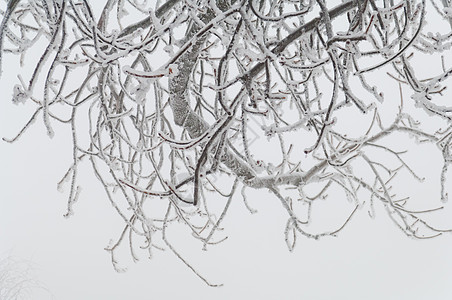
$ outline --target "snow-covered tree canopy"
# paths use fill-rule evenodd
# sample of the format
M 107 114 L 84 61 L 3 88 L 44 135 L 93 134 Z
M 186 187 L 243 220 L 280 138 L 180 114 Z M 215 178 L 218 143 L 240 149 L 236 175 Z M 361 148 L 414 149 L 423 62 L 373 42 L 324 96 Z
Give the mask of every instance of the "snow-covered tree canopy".
M 12 54 L 19 55 L 21 64 L 34 66 L 31 72 L 23 72 L 12 91 L 12 103 L 34 106 L 36 111 L 15 137 L 3 139 L 9 143 L 18 140 L 37 119 L 42 119 L 50 138 L 59 122 L 72 128 L 73 160 L 59 187 L 69 180 L 67 217 L 73 214 L 80 189 L 77 182 L 78 167 L 83 163 L 91 164 L 94 175 L 105 188 L 106 197 L 123 220 L 125 226 L 117 241 L 109 246 L 114 266 L 119 269 L 113 253 L 121 245 L 129 246 L 134 259 L 136 244 L 150 252 L 162 248 L 161 241 L 188 265 L 166 236 L 167 227 L 180 223 L 185 225 L 204 248 L 222 241 L 227 235 L 219 230 L 231 202 L 242 199 L 250 212 L 255 212 L 247 198 L 254 189 L 267 189 L 288 213 L 287 225 L 284 232 L 288 248 L 292 250 L 298 237 L 316 238 L 339 233 L 356 212 L 374 215 L 374 206 L 383 206 L 395 225 L 407 235 L 418 238 L 436 237 L 446 231 L 427 221 L 424 216 L 442 208 L 441 203 L 416 199 L 399 179 L 409 177 L 422 183 L 423 178 L 411 164 L 438 156 L 443 165 L 436 180 L 438 192 L 431 197 L 447 201 L 447 171 L 452 159 L 452 102 L 446 86 L 451 83 L 452 7 L 449 0 L 350 0 L 346 1 L 304 0 L 175 0 L 160 1 L 120 0 L 96 1 L 10 0 L 7 4 L 1 26 L 1 61 Z M 317 203 L 330 200 L 336 203 L 343 198 L 342 222 L 322 232 L 311 226 L 313 215 L 321 222 L 322 212 L 316 209 Z M 419 146 L 417 142 L 434 145 L 424 157 L 408 155 Z M 2 76 L 15 76 L 14 72 L 3 69 Z

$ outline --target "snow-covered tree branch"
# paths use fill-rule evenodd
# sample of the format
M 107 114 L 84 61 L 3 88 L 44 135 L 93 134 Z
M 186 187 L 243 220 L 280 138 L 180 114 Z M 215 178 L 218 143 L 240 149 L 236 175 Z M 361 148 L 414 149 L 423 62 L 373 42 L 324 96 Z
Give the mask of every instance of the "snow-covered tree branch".
M 31 71 L 20 73 L 12 92 L 12 103 L 34 106 L 36 110 L 16 136 L 3 139 L 8 142 L 16 142 L 38 118 L 42 120 L 51 138 L 58 123 L 71 127 L 73 160 L 58 186 L 69 185 L 66 217 L 73 215 L 81 189 L 78 184 L 78 167 L 84 162 L 91 165 L 94 175 L 104 187 L 107 198 L 124 222 L 124 229 L 108 248 L 115 268 L 121 271 L 114 253 L 122 245 L 129 246 L 133 259 L 138 259 L 137 244 L 151 255 L 155 249 L 169 248 L 201 278 L 209 284 L 173 246 L 166 228 L 178 223 L 184 224 L 205 249 L 226 239 L 221 226 L 231 202 L 242 199 L 250 212 L 255 212 L 248 198 L 253 189 L 267 189 L 286 211 L 288 219 L 284 234 L 289 251 L 293 249 L 298 237 L 316 238 L 337 235 L 356 214 L 364 211 L 373 217 L 375 205 L 382 205 L 394 224 L 409 237 L 432 238 L 451 230 L 436 227 L 427 216 L 442 208 L 448 197 L 447 172 L 452 160 L 452 97 L 447 87 L 451 82 L 452 4 L 447 0 L 362 1 L 288 0 L 171 0 L 165 1 L 109 0 L 102 3 L 84 0 L 50 1 L 46 0 L 12 1 L 5 4 L 1 26 L 1 62 L 12 55 L 20 55 L 20 64 L 33 67 Z M 420 201 L 398 182 L 409 176 L 414 182 L 424 182 L 415 167 L 417 160 L 429 159 L 435 155 L 444 161 L 437 179 L 438 194 L 431 194 L 443 202 Z M 328 197 L 345 199 L 343 221 L 329 230 L 317 230 L 311 224 L 316 205 Z M 412 159 L 419 143 L 431 144 L 431 153 Z M 441 19 L 439 27 L 430 27 L 429 18 Z M 422 62 L 427 59 L 432 63 L 427 72 L 422 69 Z M 3 69 L 2 76 L 14 76 L 15 72 Z

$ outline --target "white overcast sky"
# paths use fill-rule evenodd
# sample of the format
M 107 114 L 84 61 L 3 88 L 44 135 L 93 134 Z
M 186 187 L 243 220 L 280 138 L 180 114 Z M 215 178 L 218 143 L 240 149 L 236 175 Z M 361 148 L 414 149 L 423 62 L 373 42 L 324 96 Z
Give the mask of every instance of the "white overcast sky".
M 287 217 L 278 200 L 266 191 L 258 191 L 249 196 L 249 202 L 259 213 L 250 215 L 238 196 L 234 202 L 224 223 L 229 240 L 204 252 L 191 239 L 175 241 L 178 248 L 204 276 L 214 283 L 224 283 L 222 288 L 209 288 L 169 251 L 157 252 L 152 260 L 143 259 L 135 265 L 126 254 L 120 257 L 120 265 L 128 268 L 127 272 L 119 274 L 114 271 L 108 254 L 104 249 L 111 239 L 115 239 L 122 228 L 122 222 L 110 205 L 99 183 L 90 172 L 88 164 L 81 169 L 82 193 L 75 207 L 75 215 L 68 219 L 63 218 L 66 206 L 66 194 L 56 191 L 56 185 L 71 163 L 70 128 L 55 126 L 55 137 L 51 140 L 47 136 L 40 117 L 34 125 L 15 145 L 0 141 L 0 260 L 10 257 L 30 263 L 32 270 L 30 278 L 37 281 L 42 288 L 32 288 L 29 299 L 37 300 L 54 299 L 60 300 L 101 299 L 117 300 L 124 299 L 296 299 L 318 300 L 337 299 L 435 300 L 452 299 L 452 234 L 446 234 L 433 240 L 416 240 L 406 237 L 389 219 L 383 209 L 377 208 L 377 219 L 371 219 L 365 210 L 358 212 L 337 238 L 327 237 L 316 241 L 300 237 L 293 253 L 288 252 L 284 239 L 284 230 Z M 13 137 L 33 111 L 28 106 L 11 104 L 12 87 L 16 82 L 17 60 L 5 58 L 0 83 L 2 99 L 0 106 L 0 137 Z M 432 180 L 421 188 L 406 185 L 407 189 L 416 189 L 416 197 L 429 201 L 438 196 L 439 182 Z M 452 227 L 452 208 L 437 214 L 437 225 Z M 419 173 L 430 173 L 434 167 L 426 161 Z

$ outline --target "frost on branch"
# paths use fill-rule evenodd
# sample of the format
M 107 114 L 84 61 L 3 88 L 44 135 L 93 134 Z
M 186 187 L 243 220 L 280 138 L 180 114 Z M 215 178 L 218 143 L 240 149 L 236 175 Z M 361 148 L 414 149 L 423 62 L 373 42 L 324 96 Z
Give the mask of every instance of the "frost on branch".
M 14 104 L 18 104 L 20 103 L 24 104 L 29 97 L 25 91 L 24 91 L 20 85 L 15 85 L 13 89 L 13 97 L 12 101 Z
M 444 208 L 410 194 L 401 183 L 407 180 L 421 183 L 425 181 L 415 165 L 421 158 L 412 156 L 425 144 L 438 146 L 427 156 L 440 158 L 438 193 L 432 193 L 430 198 L 447 201 L 448 167 L 451 163 L 452 107 L 447 87 L 451 82 L 450 51 L 452 40 L 450 10 L 445 1 L 366 1 L 344 1 L 332 7 L 334 1 L 170 0 L 158 7 L 137 1 L 106 1 L 102 8 L 100 1 L 21 1 L 8 8 L 2 23 L 2 58 L 19 56 L 21 62 L 34 59 L 28 51 L 41 51 L 30 71 L 23 71 L 21 84 L 13 87 L 13 102 L 35 106 L 36 111 L 15 138 L 3 140 L 11 142 L 20 138 L 38 116 L 42 115 L 48 134 L 57 122 L 71 127 L 73 161 L 57 187 L 69 186 L 67 217 L 73 214 L 80 190 L 77 178 L 81 162 L 91 164 L 93 175 L 104 187 L 106 197 L 125 224 L 117 239 L 107 247 L 116 270 L 123 270 L 116 254 L 121 246 L 129 248 L 133 260 L 138 260 L 143 248 L 151 258 L 155 250 L 169 249 L 204 281 L 211 285 L 184 257 L 183 250 L 174 247 L 170 229 L 183 227 L 205 250 L 227 239 L 227 228 L 221 227 L 232 201 L 240 201 L 253 214 L 259 200 L 248 196 L 256 189 L 266 189 L 287 213 L 286 229 L 282 229 L 288 249 L 292 251 L 301 237 L 317 239 L 324 236 L 336 236 L 351 220 L 354 214 L 367 212 L 374 218 L 380 207 L 405 235 L 416 238 L 431 238 L 449 231 L 437 227 L 426 216 Z M 318 203 L 345 200 L 334 217 L 336 221 L 329 223 L 331 210 L 323 212 Z M 424 71 L 422 62 L 428 58 L 433 62 Z M 314 226 L 313 218 L 326 225 L 321 228 Z M 434 19 L 442 20 L 438 27 L 428 23 Z

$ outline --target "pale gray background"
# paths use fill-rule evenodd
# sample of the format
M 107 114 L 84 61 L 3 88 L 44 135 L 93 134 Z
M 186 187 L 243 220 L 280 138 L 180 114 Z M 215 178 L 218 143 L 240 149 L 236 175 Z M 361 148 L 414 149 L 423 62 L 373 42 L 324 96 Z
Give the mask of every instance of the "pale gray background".
M 56 191 L 56 185 L 71 162 L 69 128 L 54 125 L 57 134 L 52 140 L 46 136 L 41 117 L 37 122 L 19 142 L 12 145 L 0 141 L 0 259 L 10 256 L 32 262 L 34 270 L 32 275 L 45 289 L 35 288 L 29 299 L 79 300 L 84 299 L 302 299 L 382 299 L 439 300 L 452 299 L 452 235 L 448 234 L 432 240 L 415 240 L 408 238 L 394 226 L 381 208 L 377 208 L 377 219 L 371 220 L 365 211 L 359 211 L 337 238 L 324 238 L 317 241 L 300 238 L 294 252 L 290 253 L 285 245 L 283 232 L 287 217 L 277 198 L 264 191 L 255 192 L 248 202 L 260 212 L 251 216 L 237 196 L 224 223 L 229 240 L 205 252 L 200 250 L 202 245 L 195 246 L 189 239 L 175 242 L 179 250 L 212 282 L 226 284 L 220 288 L 209 288 L 200 280 L 170 252 L 156 252 L 152 261 L 144 259 L 135 265 L 126 254 L 121 256 L 120 265 L 128 268 L 127 273 L 117 274 L 112 268 L 109 255 L 104 249 L 111 238 L 115 239 L 122 227 L 122 221 L 110 206 L 100 185 L 89 171 L 88 163 L 81 169 L 82 193 L 75 207 L 75 216 L 65 220 L 66 195 Z M 0 136 L 13 137 L 33 111 L 28 106 L 10 104 L 11 94 L 17 64 L 6 59 L 0 85 L 1 96 L 0 115 Z M 420 189 L 416 196 L 427 200 L 438 196 L 439 181 L 433 181 Z M 439 225 L 452 227 L 452 209 L 437 214 Z M 427 175 L 431 168 L 426 160 L 424 165 Z M 183 243 L 191 245 L 186 251 Z

